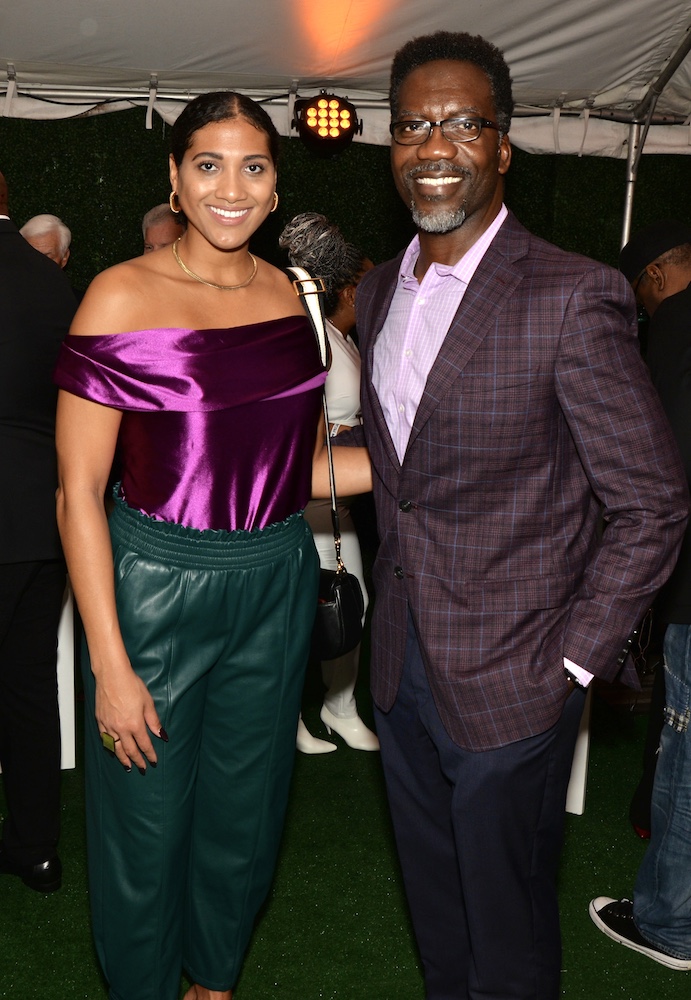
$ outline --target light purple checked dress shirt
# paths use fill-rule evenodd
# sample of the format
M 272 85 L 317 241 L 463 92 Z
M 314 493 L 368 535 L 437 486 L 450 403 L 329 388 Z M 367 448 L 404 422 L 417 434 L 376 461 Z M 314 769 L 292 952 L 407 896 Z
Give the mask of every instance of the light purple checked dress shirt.
M 420 282 L 413 273 L 419 254 L 419 239 L 416 235 L 404 254 L 399 271 L 398 281 L 387 317 L 374 347 L 372 378 L 399 460 L 403 460 L 416 414 L 430 371 L 474 273 L 508 214 L 503 204 L 495 219 L 475 243 L 454 266 L 433 262 Z M 592 674 L 565 658 L 564 668 L 585 686 L 592 680 Z

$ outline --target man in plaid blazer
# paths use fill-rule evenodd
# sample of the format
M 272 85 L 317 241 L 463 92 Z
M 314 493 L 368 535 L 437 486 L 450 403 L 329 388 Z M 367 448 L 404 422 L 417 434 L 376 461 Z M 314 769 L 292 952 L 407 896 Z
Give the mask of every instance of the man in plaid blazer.
M 372 461 L 380 545 L 374 573 L 376 594 L 372 639 L 372 686 L 389 802 L 429 999 L 555 1000 L 559 993 L 560 943 L 556 887 L 566 790 L 585 689 L 592 676 L 637 682 L 626 657 L 630 635 L 673 566 L 689 508 L 679 455 L 637 349 L 634 300 L 620 273 L 533 237 L 503 206 L 503 177 L 510 164 L 511 81 L 502 53 L 481 38 L 443 32 L 413 40 L 396 54 L 392 71 L 392 169 L 397 189 L 411 209 L 419 233 L 402 256 L 365 274 L 357 290 L 358 329 L 362 348 L 364 433 Z

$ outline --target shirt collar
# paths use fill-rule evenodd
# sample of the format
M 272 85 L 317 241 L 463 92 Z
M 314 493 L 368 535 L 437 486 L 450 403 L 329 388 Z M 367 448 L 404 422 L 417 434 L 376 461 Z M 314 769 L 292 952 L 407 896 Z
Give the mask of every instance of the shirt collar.
M 453 265 L 447 265 L 436 262 L 432 265 L 439 276 L 451 275 L 460 281 L 467 285 L 490 245 L 508 215 L 507 207 L 503 203 L 497 216 L 468 251 Z M 418 258 L 420 250 L 419 236 L 416 234 L 404 253 L 399 270 L 398 284 L 412 280 L 417 284 L 417 280 L 414 275 L 414 268 Z

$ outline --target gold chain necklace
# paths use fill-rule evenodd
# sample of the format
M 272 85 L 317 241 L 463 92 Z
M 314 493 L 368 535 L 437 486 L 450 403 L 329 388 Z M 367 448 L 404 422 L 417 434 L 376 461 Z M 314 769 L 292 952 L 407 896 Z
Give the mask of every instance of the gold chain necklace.
M 187 267 L 180 257 L 177 247 L 181 237 L 178 237 L 172 245 L 172 252 L 177 263 L 186 274 L 193 279 L 205 285 L 221 291 L 225 291 L 236 290 L 245 287 L 250 284 L 256 275 L 258 267 L 257 259 L 253 254 L 247 251 L 253 263 L 253 270 L 249 277 L 241 283 L 233 285 L 225 285 L 212 282 L 204 279 Z

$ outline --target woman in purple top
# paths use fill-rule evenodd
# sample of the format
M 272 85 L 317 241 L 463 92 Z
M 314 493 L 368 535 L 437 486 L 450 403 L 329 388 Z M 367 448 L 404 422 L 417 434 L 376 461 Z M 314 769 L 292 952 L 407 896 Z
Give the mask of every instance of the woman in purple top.
M 287 800 L 302 684 L 316 599 L 318 560 L 302 511 L 312 492 L 313 460 L 317 496 L 329 494 L 318 426 L 324 371 L 302 306 L 285 274 L 249 253 L 249 238 L 277 204 L 275 189 L 278 134 L 264 110 L 241 94 L 204 94 L 187 106 L 172 129 L 171 208 L 187 217 L 187 231 L 171 246 L 116 266 L 96 277 L 82 302 L 58 364 L 58 521 L 86 637 L 85 686 L 94 714 L 87 722 L 87 810 L 92 917 L 97 950 L 114 1000 L 177 1000 L 183 966 L 192 983 L 186 1000 L 230 1000 L 256 914 L 271 883 Z M 338 449 L 336 474 L 345 493 L 370 488 L 362 449 Z M 104 495 L 116 449 L 121 478 L 110 518 L 105 517 Z

